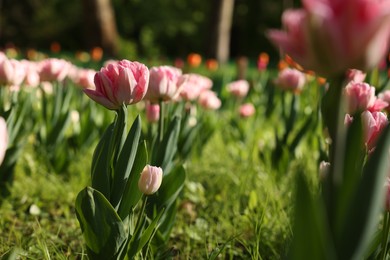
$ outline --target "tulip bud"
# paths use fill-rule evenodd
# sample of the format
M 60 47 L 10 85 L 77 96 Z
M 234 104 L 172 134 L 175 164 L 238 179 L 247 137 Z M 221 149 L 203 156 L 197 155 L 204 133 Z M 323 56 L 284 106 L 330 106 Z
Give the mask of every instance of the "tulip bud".
M 148 165 L 146 165 L 141 173 L 141 176 L 138 183 L 138 188 L 139 186 L 140 191 L 146 195 L 150 195 L 154 193 L 158 190 L 161 185 L 162 181 L 163 173 L 162 169 L 159 167 L 152 166 Z

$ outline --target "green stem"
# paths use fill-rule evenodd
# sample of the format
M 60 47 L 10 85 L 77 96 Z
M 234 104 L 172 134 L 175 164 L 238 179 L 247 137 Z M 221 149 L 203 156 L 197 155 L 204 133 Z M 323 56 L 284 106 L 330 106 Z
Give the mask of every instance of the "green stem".
M 139 213 L 136 225 L 134 231 L 135 229 L 135 234 L 140 227 L 139 226 L 143 217 L 144 217 L 144 214 L 147 202 L 147 196 L 143 195 L 143 197 L 141 209 Z
M 159 103 L 160 107 L 160 111 L 159 126 L 159 142 L 161 143 L 163 139 L 164 133 L 164 121 L 165 117 L 164 119 L 165 111 L 165 106 L 163 101 L 160 101 Z
M 321 108 L 324 121 L 332 141 L 330 146 L 329 159 L 331 166 L 329 176 L 324 185 L 324 195 L 329 221 L 333 231 L 336 230 L 335 226 L 338 190 L 343 180 L 344 157 L 345 153 L 346 131 L 344 124 L 345 111 L 343 105 L 343 96 L 342 94 L 344 86 L 344 75 L 342 75 L 334 78 L 331 82 L 328 90 L 323 99 L 322 107 Z
M 108 157 L 107 159 L 109 163 L 108 164 L 110 168 L 109 171 L 111 174 L 110 179 L 111 181 L 113 176 L 112 176 L 117 158 L 121 148 L 123 141 L 122 143 L 123 134 L 126 129 L 127 117 L 127 108 L 125 104 L 123 104 L 121 108 L 116 111 L 117 113 L 114 126 L 113 135 L 110 143 Z
M 381 259 L 385 260 L 387 255 L 387 244 L 389 236 L 390 226 L 390 214 L 387 210 L 384 217 L 382 235 L 382 248 L 381 255 L 380 259 Z

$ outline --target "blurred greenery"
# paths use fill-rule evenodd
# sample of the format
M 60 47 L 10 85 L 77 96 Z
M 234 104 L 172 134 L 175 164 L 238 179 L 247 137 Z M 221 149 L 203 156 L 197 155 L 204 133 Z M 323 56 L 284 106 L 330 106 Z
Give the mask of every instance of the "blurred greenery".
M 132 58 L 141 57 L 146 58 L 160 56 L 172 58 L 179 57 L 184 57 L 191 52 L 197 52 L 203 55 L 207 55 L 212 17 L 212 1 L 185 0 L 156 0 L 152 1 L 130 0 L 111 0 L 115 12 L 117 29 L 119 33 L 120 56 Z M 0 4 L 0 48 L 12 45 L 22 49 L 33 48 L 47 51 L 53 41 L 60 43 L 62 50 L 72 51 L 85 49 L 86 44 L 84 37 L 86 28 L 83 24 L 83 18 L 82 1 L 68 1 L 54 0 L 50 1 L 38 0 L 22 0 L 18 1 L 2 0 Z M 231 58 L 243 55 L 255 58 L 262 51 L 275 53 L 275 49 L 265 37 L 264 32 L 267 28 L 280 28 L 280 17 L 283 9 L 298 4 L 291 0 L 236 0 L 234 9 L 231 40 Z

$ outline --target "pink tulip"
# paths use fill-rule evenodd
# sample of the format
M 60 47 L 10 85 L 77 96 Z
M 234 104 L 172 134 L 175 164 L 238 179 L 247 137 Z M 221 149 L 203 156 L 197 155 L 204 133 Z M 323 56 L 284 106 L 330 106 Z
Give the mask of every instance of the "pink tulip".
M 347 99 L 348 109 L 347 107 L 347 112 L 351 114 L 358 112 L 362 112 L 375 104 L 376 97 L 375 96 L 375 88 L 366 83 L 359 83 L 353 82 L 348 83 L 344 90 L 344 93 Z
M 366 73 L 362 72 L 361 70 L 353 69 L 349 69 L 346 74 L 348 82 L 349 81 L 360 82 L 364 82 L 364 81 L 366 77 Z
M 215 110 L 221 107 L 221 100 L 217 97 L 216 93 L 210 90 L 204 90 L 200 95 L 198 101 L 201 106 L 205 109 L 210 110 Z
M 8 134 L 6 122 L 4 119 L 5 118 L 0 117 L 0 165 L 1 165 L 4 159 L 8 144 Z
M 132 62 L 127 60 L 123 60 L 116 63 L 109 64 L 107 67 L 103 67 L 100 71 L 95 74 L 94 82 L 97 89 L 84 89 L 84 92 L 93 100 L 111 110 L 118 110 L 123 104 L 128 105 L 136 103 L 142 100 L 147 91 L 149 80 L 149 70 L 144 64 L 137 62 Z
M 375 149 L 376 142 L 382 130 L 387 126 L 388 122 L 387 115 L 381 112 L 375 112 L 371 113 L 370 111 L 364 111 L 361 116 L 362 116 L 362 120 L 364 136 L 365 143 L 368 151 L 371 151 L 374 147 Z
M 96 73 L 96 71 L 92 69 L 89 69 L 79 68 L 75 66 L 72 66 L 72 69 L 70 70 L 69 77 L 75 84 L 82 87 L 83 88 L 94 88 L 94 77 Z
M 228 92 L 235 96 L 239 98 L 242 98 L 246 96 L 249 90 L 250 86 L 248 81 L 246 80 L 236 80 L 238 81 L 229 82 L 231 83 L 227 84 L 227 88 Z
M 386 103 L 390 104 L 390 90 L 386 90 L 384 91 L 378 95 L 378 97 L 379 99 L 385 101 L 383 102 L 388 102 Z M 388 106 L 384 109 L 386 109 L 387 113 L 390 113 L 390 106 Z
M 21 60 L 21 62 L 25 68 L 26 75 L 24 80 L 24 84 L 27 86 L 32 87 L 36 87 L 39 85 L 40 81 L 39 72 L 39 68 L 36 62 L 34 62 L 27 60 Z
M 378 0 L 302 0 L 303 5 L 302 9 L 287 10 L 283 13 L 282 22 L 287 31 L 270 30 L 268 36 L 272 41 L 306 69 L 315 71 L 320 75 L 328 77 L 341 74 L 350 68 L 354 68 L 365 71 L 377 65 L 388 50 L 390 34 L 390 1 Z
M 146 165 L 141 173 L 141 175 L 138 184 L 140 191 L 146 195 L 150 195 L 154 193 L 160 188 L 162 181 L 163 176 L 163 172 L 161 168 L 159 167 L 152 166 L 148 165 Z
M 174 99 L 179 95 L 182 88 L 186 81 L 186 77 L 182 75 L 182 71 L 177 68 L 169 66 L 161 66 L 157 67 L 151 67 L 150 72 L 149 86 L 145 98 L 152 102 L 167 101 Z
M 305 84 L 306 80 L 305 74 L 295 69 L 287 68 L 286 68 L 279 72 L 278 77 L 275 81 L 275 84 L 282 89 L 287 90 L 294 91 L 292 92 L 298 93 L 300 92 Z
M 14 85 L 18 86 L 22 83 L 25 78 L 26 74 L 26 70 L 22 63 L 21 62 L 17 60 L 4 58 L 0 63 L 0 84 Z
M 71 69 L 71 63 L 63 59 L 51 58 L 44 60 L 40 62 L 40 68 L 39 73 L 41 81 L 63 81 L 68 75 Z
M 185 74 L 187 78 L 182 90 L 181 89 L 180 96 L 185 100 L 194 100 L 198 98 L 201 92 L 205 90 L 211 89 L 213 84 L 212 80 L 206 77 L 199 74 L 192 73 L 190 74 Z
M 369 110 L 371 112 L 380 111 L 389 105 L 384 100 L 378 99 L 375 95 L 375 88 L 366 83 L 362 82 L 358 82 L 350 81 L 344 89 L 344 93 L 347 99 L 348 106 L 347 111 L 348 113 L 353 114 L 357 112 L 361 112 L 365 110 Z
M 241 105 L 239 111 L 240 116 L 244 118 L 246 118 L 252 116 L 255 112 L 255 108 L 252 103 L 248 103 Z
M 145 107 L 146 117 L 148 121 L 149 122 L 151 123 L 158 122 L 160 117 L 160 108 L 159 104 L 155 104 L 148 102 L 147 102 Z

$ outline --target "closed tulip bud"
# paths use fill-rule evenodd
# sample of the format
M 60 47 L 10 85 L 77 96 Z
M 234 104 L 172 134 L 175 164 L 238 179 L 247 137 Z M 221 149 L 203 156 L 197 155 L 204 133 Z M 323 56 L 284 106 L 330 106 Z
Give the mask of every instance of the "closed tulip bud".
M 375 112 L 371 113 L 370 111 L 364 111 L 361 116 L 362 118 L 363 130 L 365 143 L 368 151 L 372 151 L 375 148 L 377 139 L 378 139 L 382 131 L 388 124 L 388 120 L 386 114 L 385 114 L 381 112 Z
M 242 105 L 241 104 L 239 111 L 241 117 L 246 118 L 252 116 L 255 112 L 255 108 L 252 103 L 247 103 Z
M 156 192 L 160 187 L 162 182 L 163 172 L 161 168 L 159 167 L 152 166 L 148 165 L 146 165 L 141 173 L 140 180 L 139 178 L 138 186 L 141 192 L 146 195 L 150 195 Z

